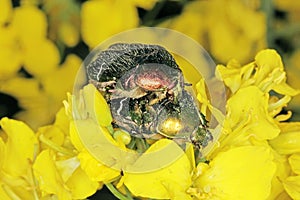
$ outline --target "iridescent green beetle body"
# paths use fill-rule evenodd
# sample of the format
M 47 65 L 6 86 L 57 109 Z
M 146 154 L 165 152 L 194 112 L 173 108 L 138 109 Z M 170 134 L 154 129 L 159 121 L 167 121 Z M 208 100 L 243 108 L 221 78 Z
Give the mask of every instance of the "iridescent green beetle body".
M 93 61 L 86 68 L 89 81 L 94 84 L 105 97 L 110 107 L 113 118 L 113 125 L 126 131 L 134 137 L 145 138 L 153 138 L 156 134 L 169 138 L 180 139 L 186 142 L 191 142 L 199 149 L 206 146 L 208 142 L 213 139 L 211 134 L 208 129 L 207 122 L 203 114 L 200 113 L 192 95 L 186 90 L 182 72 L 171 54 L 164 48 L 157 45 L 140 44 L 134 43 L 132 44 L 118 43 L 110 46 L 107 50 L 101 51 Z

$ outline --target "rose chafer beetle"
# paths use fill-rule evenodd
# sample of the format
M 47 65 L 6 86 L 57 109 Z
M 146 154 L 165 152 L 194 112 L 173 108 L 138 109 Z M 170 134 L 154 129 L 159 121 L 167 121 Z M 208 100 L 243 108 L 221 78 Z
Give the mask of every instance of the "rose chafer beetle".
M 203 114 L 199 112 L 198 108 L 192 96 L 185 88 L 187 84 L 185 84 L 182 72 L 171 54 L 163 47 L 156 45 L 134 43 L 130 44 L 124 43 L 118 43 L 112 45 L 106 50 L 99 52 L 93 61 L 88 64 L 86 68 L 88 78 L 105 97 L 110 107 L 113 118 L 113 126 L 118 127 L 124 130 L 134 137 L 143 138 L 153 138 L 158 135 L 176 140 L 182 142 L 191 142 L 199 150 L 207 145 L 213 138 L 208 128 L 207 122 Z

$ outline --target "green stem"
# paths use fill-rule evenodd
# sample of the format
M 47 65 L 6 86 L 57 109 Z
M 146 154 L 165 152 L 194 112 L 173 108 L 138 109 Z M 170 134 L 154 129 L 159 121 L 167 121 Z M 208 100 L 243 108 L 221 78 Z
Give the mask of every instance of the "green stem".
M 137 150 L 139 153 L 143 153 L 145 150 L 149 148 L 149 146 L 144 139 L 136 138 L 136 142 Z
M 110 183 L 107 183 L 105 184 L 106 186 L 114 196 L 121 200 L 132 200 L 134 199 L 130 196 L 125 196 L 121 193 Z
M 71 157 L 75 156 L 75 154 L 71 151 L 63 147 L 58 145 L 47 138 L 42 134 L 41 134 L 39 138 L 41 142 L 45 144 L 56 151 Z
M 295 34 L 299 34 L 300 32 L 300 23 L 293 23 L 295 24 L 290 24 L 280 28 L 279 30 L 274 31 L 273 35 L 277 38 L 280 37 L 288 38 L 295 35 Z
M 261 9 L 265 12 L 266 18 L 266 23 L 267 41 L 268 47 L 274 47 L 274 36 L 272 27 L 274 15 L 274 8 L 272 0 L 261 0 Z

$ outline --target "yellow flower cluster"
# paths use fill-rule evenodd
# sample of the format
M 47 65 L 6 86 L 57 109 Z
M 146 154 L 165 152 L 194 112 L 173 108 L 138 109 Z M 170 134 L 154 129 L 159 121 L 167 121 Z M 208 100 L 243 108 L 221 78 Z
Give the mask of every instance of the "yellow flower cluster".
M 236 60 L 231 60 L 226 66 L 218 65 L 216 69 L 216 75 L 218 79 L 223 81 L 228 89 L 226 108 L 226 117 L 216 110 L 206 97 L 203 79 L 197 85 L 198 99 L 204 107 L 219 119 L 224 120 L 217 129 L 220 133 L 220 138 L 213 148 L 206 156 L 207 162 L 196 163 L 193 149 L 190 144 L 184 152 L 173 140 L 161 139 L 153 144 L 141 155 L 126 147 L 130 140 L 130 136 L 117 130 L 113 130 L 111 126 L 112 119 L 109 108 L 104 99 L 93 85 L 88 85 L 83 88 L 79 96 L 69 95 L 69 99 L 65 103 L 65 108 L 57 113 L 55 124 L 39 128 L 36 134 L 24 123 L 6 118 L 0 122 L 5 134 L 0 139 L 0 152 L 1 156 L 0 169 L 0 195 L 8 199 L 50 199 L 54 196 L 59 199 L 84 199 L 96 192 L 105 184 L 117 196 L 122 199 L 129 199 L 128 191 L 132 196 L 155 199 L 268 199 L 300 198 L 299 171 L 300 165 L 299 158 L 300 126 L 299 122 L 288 123 L 284 121 L 290 117 L 292 113 L 284 114 L 280 113 L 293 96 L 299 93 L 286 84 L 286 76 L 280 56 L 273 50 L 263 50 L 257 54 L 254 61 L 242 67 Z M 177 152 L 177 158 L 168 165 L 159 165 L 169 158 L 172 152 Z M 163 151 L 169 146 L 172 151 Z
M 5 12 L 0 12 L 0 88 L 0 92 L 10 95 L 17 99 L 22 111 L 18 112 L 14 117 L 26 122 L 35 129 L 52 121 L 55 114 L 61 106 L 61 101 L 65 98 L 66 92 L 70 91 L 73 86 L 74 78 L 81 63 L 81 59 L 77 56 L 73 54 L 69 54 L 61 65 L 59 51 L 54 42 L 47 38 L 47 17 L 36 5 L 26 4 L 13 9 L 11 1 L 7 0 L 0 1 L 0 6 Z M 22 68 L 33 77 L 27 79 L 20 71 Z
M 93 1 L 89 1 L 85 2 L 82 6 L 81 12 L 81 16 L 82 24 L 81 31 L 83 39 L 89 47 L 94 48 L 109 37 L 120 32 L 137 27 L 139 25 L 138 12 L 136 6 L 148 9 L 152 8 L 154 4 L 157 0 L 147 0 L 149 1 L 141 0 L 97 0 Z
M 199 1 L 192 1 L 185 6 L 183 12 L 179 16 L 163 22 L 160 26 L 172 29 L 177 30 L 191 37 L 201 44 L 205 49 L 209 51 L 214 58 L 219 62 L 224 63 L 233 58 L 233 57 L 244 63 L 250 61 L 258 50 L 260 50 L 266 47 L 266 25 L 265 27 L 266 20 L 263 12 L 258 10 L 259 6 L 259 1 L 221 0 Z
M 93 85 L 89 84 L 83 87 L 77 94 L 69 94 L 62 109 L 62 102 L 73 87 L 75 77 L 82 61 L 76 54 L 65 54 L 66 50 L 76 47 L 81 41 L 91 49 L 111 36 L 125 30 L 137 27 L 141 24 L 137 7 L 147 11 L 154 7 L 155 3 L 165 3 L 155 0 L 89 0 L 80 4 L 72 0 L 61 1 L 57 0 L 20 0 L 20 6 L 13 7 L 13 0 L 0 0 L 0 92 L 16 98 L 22 110 L 11 119 L 4 117 L 0 120 L 0 200 L 41 199 L 45 200 L 62 199 L 86 199 L 101 189 L 104 185 L 119 199 L 130 200 L 134 198 L 149 199 L 197 200 L 208 199 L 236 200 L 245 199 L 300 199 L 300 122 L 289 122 L 293 113 L 286 108 L 291 101 L 294 107 L 299 107 L 299 90 L 294 89 L 290 85 L 299 87 L 300 55 L 299 50 L 294 51 L 286 64 L 293 67 L 292 73 L 286 72 L 280 56 L 274 49 L 260 50 L 267 47 L 268 32 L 267 28 L 268 18 L 260 8 L 262 1 L 216 0 L 185 1 L 181 15 L 162 21 L 158 26 L 174 29 L 186 34 L 204 46 L 218 62 L 224 63 L 230 60 L 226 65 L 217 65 L 214 80 L 198 80 L 188 63 L 175 58 L 195 85 L 201 112 L 216 119 L 220 124 L 211 130 L 216 140 L 202 160 L 197 159 L 192 145 L 188 144 L 184 150 L 173 141 L 165 138 L 151 141 L 147 140 L 139 141 L 145 151 L 141 153 L 131 148 L 132 137 L 127 133 L 112 127 L 112 118 L 109 107 L 103 97 Z M 297 34 L 299 17 L 299 1 L 274 0 L 274 7 L 289 13 L 288 19 Z M 206 82 L 214 83 L 221 82 L 226 86 L 226 93 L 219 95 L 226 98 L 225 113 L 221 112 L 216 105 L 212 104 Z
M 255 61 L 243 66 L 242 66 L 235 60 L 231 60 L 226 66 L 218 65 L 216 71 L 216 76 L 225 83 L 228 88 L 228 98 L 226 106 L 227 113 L 225 118 L 221 135 L 217 144 L 207 157 L 213 159 L 208 165 L 201 163 L 197 166 L 199 177 L 196 179 L 194 192 L 198 195 L 198 199 L 214 198 L 227 199 L 280 199 L 291 198 L 296 199 L 300 198 L 299 188 L 297 179 L 298 175 L 296 171 L 290 168 L 296 168 L 286 161 L 289 160 L 299 153 L 297 145 L 300 129 L 299 122 L 286 123 L 281 121 L 286 121 L 291 115 L 290 111 L 286 114 L 281 113 L 282 109 L 286 107 L 292 96 L 298 95 L 299 91 L 292 89 L 286 82 L 286 76 L 280 56 L 273 50 L 265 50 L 258 53 L 255 57 Z M 204 90 L 203 84 L 198 84 L 198 90 Z M 202 97 L 199 95 L 198 99 L 203 102 Z

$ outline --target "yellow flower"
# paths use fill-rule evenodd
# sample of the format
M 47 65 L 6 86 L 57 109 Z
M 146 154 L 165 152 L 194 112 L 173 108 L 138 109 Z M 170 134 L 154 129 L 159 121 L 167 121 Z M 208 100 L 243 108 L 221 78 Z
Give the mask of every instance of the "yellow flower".
M 73 176 L 72 176 L 67 180 L 66 184 L 68 187 L 72 192 L 72 199 L 84 199 L 90 196 L 96 192 L 97 190 L 101 188 L 101 184 L 95 181 L 92 181 L 86 173 L 86 172 L 79 167 L 74 171 Z
M 300 84 L 299 80 L 300 72 L 300 66 L 299 62 L 300 58 L 300 50 L 296 50 L 292 55 L 287 61 L 288 70 L 287 71 L 287 75 L 289 84 L 295 88 L 297 88 L 299 91 L 300 89 Z M 300 106 L 300 95 L 298 95 L 294 97 L 289 104 L 289 108 L 290 108 L 293 110 L 299 110 Z
M 257 86 L 263 93 L 268 93 L 272 90 L 279 94 L 284 95 L 284 96 L 280 98 L 277 96 L 271 96 L 269 99 L 268 111 L 271 117 L 276 117 L 276 121 L 284 121 L 291 117 L 291 112 L 289 112 L 285 115 L 279 114 L 284 106 L 285 108 L 293 95 L 294 96 L 298 94 L 299 90 L 294 89 L 286 83 L 286 75 L 280 56 L 273 50 L 262 50 L 255 56 L 255 61 L 248 64 L 242 67 L 236 60 L 231 60 L 226 67 L 222 65 L 218 65 L 216 71 L 216 76 L 221 80 L 223 80 L 227 87 L 229 87 L 232 93 L 236 93 L 240 89 L 253 85 Z
M 123 0 L 106 0 L 102 1 L 97 0 L 93 1 L 88 1 L 83 3 L 81 11 L 81 20 L 82 22 L 81 31 L 84 42 L 90 47 L 93 48 L 97 46 L 101 42 L 102 42 L 109 37 L 120 32 L 128 29 L 133 28 L 138 26 L 138 17 L 137 8 L 133 4 Z
M 284 123 L 280 124 L 281 132 L 281 134 L 277 137 L 272 140 L 269 141 L 270 144 L 278 153 L 283 154 L 288 154 L 299 153 L 300 151 L 299 143 L 300 141 L 300 128 L 299 130 L 300 123 L 298 122 L 292 122 L 288 123 Z
M 293 154 L 289 157 L 288 161 L 289 159 L 289 163 L 293 172 L 297 174 L 300 174 L 300 155 L 299 153 L 297 154 Z
M 83 165 L 78 158 L 79 156 L 77 151 L 71 142 L 72 138 L 72 124 L 70 125 L 70 121 L 66 114 L 64 109 L 62 109 L 56 114 L 56 119 L 53 125 L 39 128 L 38 134 L 41 144 L 41 146 L 45 149 L 39 156 L 44 152 L 50 149 L 52 150 L 47 153 L 45 153 L 41 159 L 45 159 L 44 161 L 37 164 L 37 173 L 40 173 L 40 179 L 45 179 L 47 180 L 40 183 L 45 183 L 45 185 L 41 185 L 41 189 L 48 195 L 53 192 L 57 195 L 66 195 L 65 198 L 82 199 L 87 197 L 95 193 L 97 189 L 101 187 L 102 184 L 90 178 L 90 177 L 84 169 L 83 171 Z M 54 179 L 48 179 L 47 177 L 49 173 L 56 174 L 56 181 L 60 181 L 60 185 L 55 188 L 51 181 Z M 54 165 L 47 163 L 51 166 L 52 165 L 51 171 L 43 173 L 43 166 L 45 162 L 48 162 L 56 164 Z
M 37 7 L 28 5 L 29 6 L 22 6 L 14 9 L 13 17 L 10 23 L 7 28 L 12 30 L 13 37 L 10 39 L 12 44 L 16 46 L 20 49 L 19 52 L 23 54 L 22 57 L 22 63 L 27 71 L 33 75 L 38 76 L 44 75 L 53 70 L 58 65 L 59 61 L 59 55 L 58 51 L 56 47 L 51 41 L 46 38 L 47 34 L 47 20 L 45 14 L 40 10 Z M 5 64 L 10 62 L 7 57 Z M 14 50 L 14 48 L 10 48 L 9 51 Z M 4 46 L 0 46 L 0 48 L 4 48 Z M 20 64 L 19 68 L 22 66 Z M 18 50 L 16 53 L 18 54 Z
M 285 190 L 282 184 L 282 180 L 286 179 L 290 174 L 291 172 L 287 157 L 279 154 L 275 151 L 272 151 L 274 158 L 274 162 L 276 165 L 276 171 L 274 175 L 271 183 L 272 183 L 271 193 L 268 198 L 268 200 L 272 200 L 277 198 L 277 196 L 278 196 L 285 191 Z
M 233 148 L 225 152 L 219 153 L 206 167 L 198 167 L 200 169 L 199 175 L 194 182 L 194 187 L 196 187 L 198 193 L 192 194 L 198 199 L 222 199 L 226 200 L 243 199 L 266 199 L 270 193 L 271 187 L 271 182 L 276 168 L 270 150 L 264 147 L 248 146 Z M 198 165 L 206 165 L 201 163 Z M 194 189 L 189 191 L 195 191 Z
M 64 1 L 54 0 L 44 0 L 43 3 L 43 8 L 48 15 L 49 23 L 49 37 L 53 40 L 59 42 L 63 42 L 66 46 L 71 47 L 75 46 L 79 42 L 80 36 L 80 6 L 78 2 L 71 0 Z
M 299 174 L 300 165 L 299 158 L 299 136 L 300 126 L 299 122 L 291 122 L 289 123 L 280 123 L 279 125 L 281 132 L 279 136 L 274 139 L 269 141 L 270 146 L 277 152 L 273 154 L 277 156 L 276 163 L 277 167 L 277 171 L 272 184 L 273 186 L 273 191 L 271 197 L 275 198 L 278 194 L 283 193 L 284 195 L 284 189 L 287 194 L 294 199 L 298 199 L 300 192 L 298 183 L 299 179 L 297 176 L 293 176 L 293 173 Z M 288 157 L 285 155 L 291 155 Z
M 153 144 L 142 156 L 138 158 L 136 162 L 130 167 L 136 168 L 136 167 L 140 168 L 143 167 L 148 168 L 147 164 L 157 165 L 156 170 L 142 173 L 126 172 L 125 170 L 123 179 L 124 183 L 133 195 L 143 197 L 159 199 L 168 199 L 172 197 L 172 199 L 180 199 L 181 196 L 183 200 L 184 199 L 192 199 L 186 192 L 191 183 L 191 175 L 192 167 L 188 158 L 187 155 L 182 152 L 178 158 L 166 166 L 160 166 L 160 163 L 164 163 L 164 159 L 165 159 L 169 156 L 166 152 L 162 151 L 167 145 L 172 145 L 173 151 L 182 151 L 173 141 L 162 139 Z M 160 157 L 156 157 L 154 158 L 147 155 L 157 151 L 161 151 Z M 141 180 L 144 182 L 141 185 Z
M 298 91 L 290 87 L 286 82 L 286 76 L 280 56 L 274 50 L 263 50 L 256 55 L 254 62 L 241 66 L 236 60 L 232 60 L 225 66 L 217 65 L 216 74 L 219 79 L 224 81 L 225 85 L 232 91 L 228 95 L 228 99 L 226 105 L 226 115 L 218 142 L 207 156 L 212 162 L 225 152 L 233 150 L 241 146 L 250 145 L 254 148 L 265 148 L 272 156 L 272 165 L 276 164 L 276 173 L 269 177 L 271 188 L 264 198 L 273 199 L 281 197 L 288 197 L 287 193 L 293 197 L 298 189 L 292 189 L 295 182 L 289 182 L 288 185 L 284 185 L 284 181 L 290 179 L 291 169 L 297 171 L 297 163 L 296 156 L 299 151 L 297 134 L 299 131 L 299 123 L 281 123 L 292 115 L 290 111 L 287 115 L 279 114 L 281 111 Z M 200 81 L 197 85 L 198 97 L 199 101 L 205 105 L 212 106 L 203 92 L 205 87 Z M 205 190 L 214 191 L 204 187 L 200 192 L 198 187 L 192 188 L 190 192 L 198 194 L 198 198 L 212 197 L 211 193 L 205 194 Z M 202 174 L 208 167 L 199 163 L 198 168 Z M 279 94 L 284 95 L 283 97 L 273 96 L 269 93 L 272 90 Z M 293 154 L 288 161 L 286 154 Z M 218 197 L 224 199 L 233 199 L 233 197 L 226 197 Z M 289 166 L 289 162 L 294 165 Z M 270 149 L 271 146 L 274 150 Z
M 248 5 L 246 1 L 230 0 L 225 1 L 223 0 L 213 0 L 211 1 L 195 1 L 190 3 L 185 6 L 182 14 L 177 17 L 164 22 L 161 26 L 177 30 L 191 37 L 197 41 L 210 51 L 210 52 L 219 62 L 226 62 L 234 56 L 237 59 L 243 62 L 249 61 L 256 52 L 266 46 L 265 37 L 266 33 L 265 26 L 265 17 L 263 13 L 257 9 L 257 6 Z M 187 27 L 194 27 L 192 28 L 185 28 Z
M 140 7 L 148 10 L 152 8 L 154 7 L 152 6 L 156 5 L 154 4 L 158 2 L 158 0 L 129 0 L 131 3 L 138 7 Z
M 100 126 L 106 127 L 111 125 L 112 120 L 113 120 L 111 115 L 109 106 L 107 104 L 105 99 L 104 98 L 95 87 L 94 85 L 90 84 L 86 86 L 85 86 L 83 90 L 83 95 L 85 100 L 86 110 L 89 114 L 89 117 L 94 119 L 98 122 Z
M 1 0 L 0 2 L 0 6 L 2 9 L 2 11 L 0 15 L 0 22 L 1 26 L 8 22 L 12 14 L 12 2 L 9 0 Z
M 16 32 L 10 26 L 6 27 L 2 26 L 0 28 L 0 80 L 6 79 L 16 74 L 18 70 L 19 70 L 23 60 L 23 57 L 21 49 L 20 49 L 18 44 L 15 42 L 16 38 Z
M 77 156 L 81 163 L 81 167 L 87 174 L 91 180 L 105 183 L 115 179 L 120 175 L 121 168 L 126 165 L 126 160 L 122 155 L 122 151 L 125 156 L 127 151 L 123 144 L 118 143 L 114 140 L 106 127 L 111 125 L 112 119 L 108 105 L 102 96 L 92 84 L 85 86 L 78 97 L 73 96 L 69 96 L 69 102 L 64 102 L 68 114 L 71 120 L 70 125 L 70 138 L 73 144 L 79 152 Z M 121 160 L 125 160 L 123 165 Z
M 74 82 L 74 78 L 81 63 L 80 59 L 73 55 L 68 56 L 63 64 L 59 66 L 60 58 L 58 50 L 54 43 L 47 38 L 47 19 L 45 14 L 40 9 L 33 5 L 28 4 L 20 6 L 11 11 L 11 18 L 7 18 L 7 24 L 0 27 L 0 75 L 1 85 L 0 90 L 1 92 L 12 96 L 17 99 L 22 111 L 17 114 L 15 118 L 26 121 L 29 125 L 35 129 L 39 126 L 50 122 L 61 105 L 61 102 L 64 98 L 66 92 L 71 90 Z M 22 67 L 33 77 L 29 79 L 22 77 L 17 73 Z M 66 84 L 60 84 L 62 81 Z M 56 84 L 60 85 L 58 88 Z
M 66 60 L 61 66 L 41 80 L 41 82 L 35 79 L 30 79 L 18 77 L 12 78 L 6 81 L 0 87 L 0 91 L 4 93 L 8 94 L 14 97 L 19 100 L 19 105 L 23 110 L 16 114 L 14 117 L 28 123 L 31 127 L 35 129 L 40 126 L 48 123 L 53 120 L 55 114 L 61 106 L 61 102 L 65 97 L 67 92 L 72 90 L 73 85 L 77 71 L 81 63 L 81 61 L 77 56 L 69 55 Z
M 80 161 L 75 157 L 69 159 L 56 161 L 56 156 L 51 150 L 47 149 L 40 153 L 37 157 L 35 162 L 33 165 L 33 171 L 36 178 L 38 182 L 39 189 L 42 197 L 47 196 L 56 195 L 58 199 L 82 199 L 87 197 L 93 194 L 99 187 L 98 182 L 92 181 L 80 167 Z
M 86 151 L 82 151 L 78 154 L 78 158 L 80 161 L 81 168 L 85 171 L 91 180 L 99 182 L 103 182 L 105 183 L 110 182 L 120 176 L 120 171 L 109 167 L 103 164 L 98 161 L 93 157 L 92 157 L 90 153 Z
M 277 8 L 278 7 L 279 9 L 286 10 L 296 10 L 300 8 L 300 2 L 296 1 L 298 2 L 295 2 L 291 0 L 276 0 L 274 1 Z
M 218 65 L 216 71 L 216 75 L 219 79 L 224 80 L 224 82 L 231 90 L 234 94 L 239 88 L 246 87 L 253 84 L 257 86 L 264 92 L 268 92 L 273 89 L 280 94 L 291 96 L 295 96 L 298 92 L 290 87 L 286 84 L 286 74 L 280 57 L 275 50 L 268 49 L 261 51 L 257 54 L 253 63 L 248 64 L 242 67 L 237 61 L 233 60 L 228 63 L 227 67 L 222 65 Z
M 33 199 L 36 194 L 37 196 L 37 191 L 35 190 L 34 181 L 32 174 L 31 167 L 39 148 L 38 142 L 33 131 L 25 124 L 22 122 L 6 118 L 1 118 L 0 124 L 6 135 L 7 133 L 7 138 L 4 142 L 0 136 L 0 152 L 1 156 L 0 163 L 0 186 L 1 184 L 0 194 L 4 193 L 3 197 L 9 197 L 15 199 Z
M 205 19 L 208 15 L 210 9 L 209 2 L 203 1 L 194 1 L 189 3 L 184 7 L 184 8 L 182 13 L 178 16 L 168 20 L 162 22 L 159 26 L 176 30 L 190 37 L 199 42 L 199 44 L 203 45 L 205 48 L 208 47 L 208 42 L 205 38 L 205 36 L 207 29 L 208 23 L 207 25 L 207 20 L 199 20 L 201 19 Z M 185 28 L 187 27 L 194 27 L 192 28 Z
M 240 137 L 244 135 L 245 139 L 252 136 L 259 140 L 265 140 L 274 138 L 278 135 L 280 131 L 275 122 L 273 118 L 269 115 L 268 110 L 268 101 L 269 95 L 262 92 L 255 86 L 250 86 L 241 89 L 227 101 L 227 112 L 228 122 L 233 129 L 243 128 L 243 131 L 239 129 L 239 136 L 231 139 L 231 143 L 232 142 Z
M 52 158 L 54 156 L 50 151 L 49 149 L 43 151 L 38 155 L 34 164 L 33 167 L 34 174 L 37 179 L 39 183 L 39 187 L 43 196 L 45 196 L 49 194 L 57 194 L 58 199 L 71 199 L 70 193 L 69 193 L 67 189 L 64 185 L 63 181 L 56 169 L 55 164 Z
M 230 60 L 226 66 L 226 67 L 222 65 L 217 65 L 216 72 L 216 76 L 217 78 L 222 80 L 231 91 L 233 93 L 235 93 L 239 88 L 244 87 L 251 85 L 255 81 L 251 79 L 251 76 L 253 71 L 255 67 L 255 65 L 251 63 L 244 66 L 241 66 L 239 62 L 236 60 Z
M 1 118 L 0 124 L 3 129 L 8 137 L 6 144 L 5 150 L 6 154 L 3 158 L 2 168 L 4 172 L 16 177 L 21 176 L 27 173 L 27 171 L 31 164 L 38 149 L 38 143 L 34 133 L 29 127 L 22 122 L 20 122 L 6 118 Z
M 284 180 L 283 183 L 284 187 L 286 191 L 292 199 L 300 199 L 300 177 L 299 175 L 297 176 L 291 176 Z

